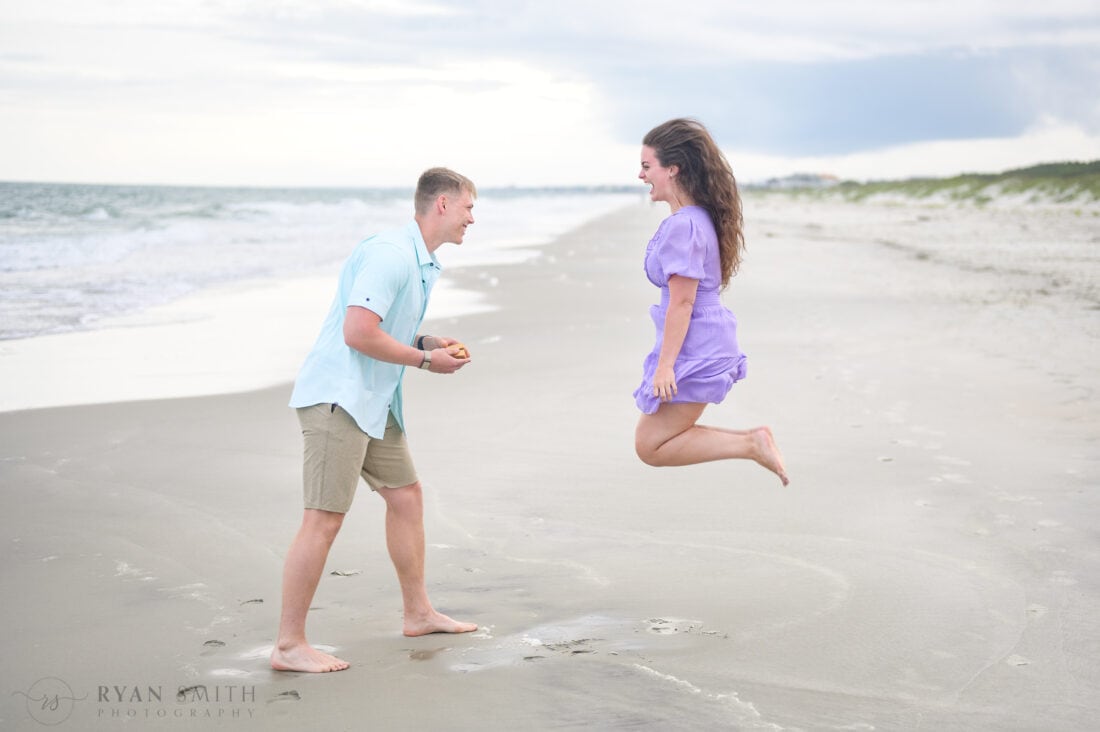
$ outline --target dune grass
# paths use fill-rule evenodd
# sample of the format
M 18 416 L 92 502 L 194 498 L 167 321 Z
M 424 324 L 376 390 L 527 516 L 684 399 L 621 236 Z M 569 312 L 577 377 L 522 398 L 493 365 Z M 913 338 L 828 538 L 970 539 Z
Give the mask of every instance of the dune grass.
M 1011 198 L 1026 203 L 1090 204 L 1100 201 L 1100 160 L 1088 162 L 1068 162 L 1044 164 L 992 174 L 964 174 L 946 178 L 916 178 L 903 180 L 858 182 L 844 181 L 830 187 L 789 189 L 791 193 L 821 197 L 841 197 L 850 201 L 861 201 L 874 197 L 903 197 L 912 199 L 984 205 L 999 199 Z

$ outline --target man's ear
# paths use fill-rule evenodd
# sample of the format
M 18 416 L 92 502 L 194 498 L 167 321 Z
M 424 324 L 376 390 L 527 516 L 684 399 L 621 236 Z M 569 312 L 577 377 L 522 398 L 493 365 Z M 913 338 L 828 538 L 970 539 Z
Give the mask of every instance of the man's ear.
M 446 209 L 448 203 L 446 194 L 440 194 L 436 200 L 436 211 L 441 215 L 445 213 Z

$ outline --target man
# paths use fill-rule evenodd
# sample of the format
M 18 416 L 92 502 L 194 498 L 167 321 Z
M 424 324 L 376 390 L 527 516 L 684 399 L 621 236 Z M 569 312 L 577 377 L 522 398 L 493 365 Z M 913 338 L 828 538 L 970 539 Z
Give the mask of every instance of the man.
M 350 664 L 310 646 L 305 637 L 306 617 L 332 544 L 351 505 L 360 474 L 386 502 L 386 544 L 398 576 L 404 607 L 403 633 L 409 637 L 439 632 L 459 633 L 477 630 L 474 624 L 456 621 L 436 611 L 428 600 L 424 575 L 425 546 L 422 493 L 404 435 L 401 380 L 407 366 L 451 375 L 469 362 L 469 355 L 454 339 L 418 334 L 432 287 L 441 271 L 434 252 L 445 242 L 462 243 L 466 227 L 474 222 L 472 212 L 476 189 L 470 180 L 446 168 L 425 170 L 417 184 L 414 222 L 361 241 L 342 268 L 337 294 L 319 337 L 297 377 L 289 406 L 296 407 L 304 436 L 304 516 L 285 560 L 280 632 L 270 659 L 275 670 L 314 672 L 340 671 Z

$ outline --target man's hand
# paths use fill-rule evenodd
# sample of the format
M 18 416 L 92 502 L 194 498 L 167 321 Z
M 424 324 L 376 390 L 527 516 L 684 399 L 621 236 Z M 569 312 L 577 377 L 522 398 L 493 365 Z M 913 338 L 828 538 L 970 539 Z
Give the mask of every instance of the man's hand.
M 441 348 L 446 349 L 449 354 L 461 360 L 470 360 L 470 350 L 460 341 L 453 338 L 437 336 L 423 336 L 423 348 L 430 350 Z
M 457 358 L 450 353 L 446 347 L 441 347 L 431 350 L 431 361 L 428 367 L 429 372 L 444 374 L 452 374 L 470 362 L 470 358 Z M 442 341 L 447 339 L 438 339 Z

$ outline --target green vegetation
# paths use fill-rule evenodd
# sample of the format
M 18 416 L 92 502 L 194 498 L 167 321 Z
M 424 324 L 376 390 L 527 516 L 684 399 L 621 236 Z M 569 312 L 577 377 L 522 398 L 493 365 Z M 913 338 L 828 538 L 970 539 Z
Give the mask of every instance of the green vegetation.
M 1088 162 L 1049 163 L 992 174 L 965 174 L 947 178 L 917 178 L 897 181 L 843 182 L 831 186 L 789 189 L 795 194 L 817 197 L 832 197 L 839 196 L 851 201 L 861 201 L 874 196 L 892 196 L 984 205 L 999 198 L 1014 198 L 1026 203 L 1055 203 L 1088 205 L 1100 201 L 1100 160 Z

